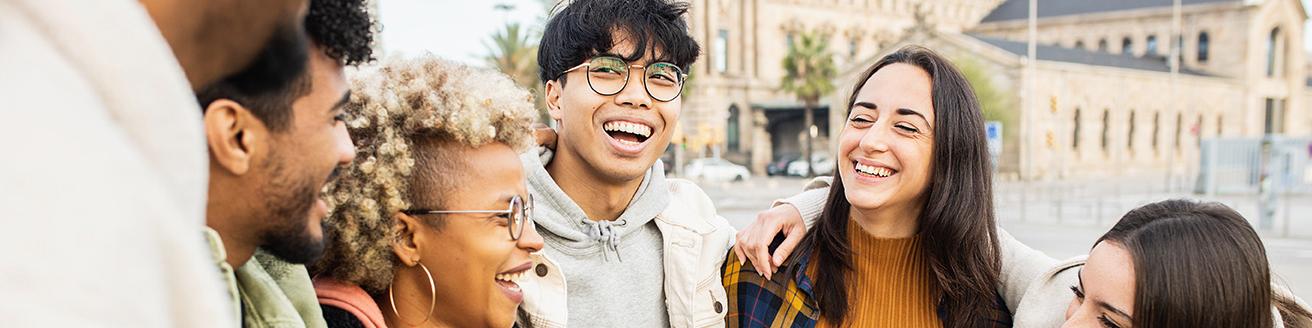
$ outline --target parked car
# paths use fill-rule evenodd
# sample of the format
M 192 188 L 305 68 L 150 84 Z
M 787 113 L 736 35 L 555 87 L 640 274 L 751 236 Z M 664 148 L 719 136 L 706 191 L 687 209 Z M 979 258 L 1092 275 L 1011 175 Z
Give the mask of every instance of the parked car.
M 835 161 L 829 154 L 821 153 L 816 153 L 812 155 L 812 160 L 815 164 L 814 175 L 832 175 L 835 168 Z M 801 159 L 788 163 L 786 174 L 793 176 L 804 176 L 807 174 L 808 162 Z
M 699 179 L 709 181 L 743 181 L 750 177 L 750 173 L 746 167 L 718 158 L 703 158 L 693 160 L 685 167 L 684 176 L 691 179 Z
M 787 168 L 790 163 L 800 158 L 800 155 L 790 154 L 786 155 L 779 155 L 775 157 L 775 160 L 767 164 L 766 168 L 766 172 L 768 176 L 787 175 Z

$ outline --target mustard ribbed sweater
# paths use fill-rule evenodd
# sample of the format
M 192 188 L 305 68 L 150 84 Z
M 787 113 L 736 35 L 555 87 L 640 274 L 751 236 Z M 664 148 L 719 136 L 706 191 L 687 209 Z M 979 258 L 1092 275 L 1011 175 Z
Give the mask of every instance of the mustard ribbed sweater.
M 922 255 L 921 238 L 883 239 L 872 237 L 854 222 L 849 222 L 848 237 L 852 251 L 853 271 L 847 277 L 849 309 L 844 327 L 942 327 L 936 315 L 929 265 Z M 822 316 L 817 327 L 836 327 Z

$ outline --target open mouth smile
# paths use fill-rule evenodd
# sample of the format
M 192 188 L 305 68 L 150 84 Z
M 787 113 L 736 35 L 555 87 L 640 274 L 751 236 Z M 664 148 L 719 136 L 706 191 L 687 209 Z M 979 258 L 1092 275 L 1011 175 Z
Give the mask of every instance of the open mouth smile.
M 610 142 L 620 153 L 628 155 L 636 155 L 642 152 L 645 147 L 647 141 L 650 140 L 653 133 L 653 129 L 650 125 L 638 122 L 623 120 L 612 120 L 604 123 L 602 127 L 603 132 L 607 135 Z
M 898 171 L 894 169 L 878 164 L 867 164 L 857 161 L 853 161 L 854 168 L 859 177 L 865 177 L 883 180 L 890 177 L 898 173 Z
M 518 282 L 523 280 L 526 272 L 531 268 L 532 262 L 525 263 L 512 269 L 499 273 L 494 276 L 494 282 L 501 290 L 513 303 L 518 304 L 522 302 L 523 298 L 523 294 Z

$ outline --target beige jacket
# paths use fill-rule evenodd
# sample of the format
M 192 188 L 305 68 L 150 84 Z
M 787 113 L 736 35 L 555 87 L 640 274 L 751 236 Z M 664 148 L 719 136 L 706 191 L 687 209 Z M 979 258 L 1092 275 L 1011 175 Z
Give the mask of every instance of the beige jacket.
M 668 179 L 671 196 L 670 205 L 654 220 L 663 237 L 664 288 L 671 327 L 723 327 L 727 301 L 725 291 L 720 281 L 720 270 L 734 240 L 735 231 L 724 218 L 717 214 L 713 204 L 701 189 L 691 182 L 679 179 Z M 547 328 L 565 327 L 568 317 L 565 278 L 558 266 L 543 254 L 534 254 L 535 266 L 524 281 L 519 282 L 526 298 L 519 311 L 525 311 L 530 322 L 520 322 L 524 327 Z
M 235 327 L 230 308 L 199 232 L 204 226 L 207 160 L 199 107 L 183 72 L 151 18 L 136 0 L 0 0 L 0 117 L 5 118 L 0 139 L 6 140 L 0 165 L 0 228 L 0 296 L 0 317 L 8 327 Z

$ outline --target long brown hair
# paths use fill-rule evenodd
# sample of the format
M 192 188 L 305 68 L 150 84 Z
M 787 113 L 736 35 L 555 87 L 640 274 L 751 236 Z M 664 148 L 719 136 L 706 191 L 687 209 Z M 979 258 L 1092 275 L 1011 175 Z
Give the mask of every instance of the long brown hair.
M 1290 307 L 1291 302 L 1273 294 L 1267 257 L 1261 240 L 1249 223 L 1236 211 L 1220 203 L 1185 200 L 1168 200 L 1142 206 L 1129 212 L 1108 232 L 1098 240 L 1117 243 L 1133 257 L 1135 276 L 1135 303 L 1133 311 L 1133 327 L 1273 327 L 1272 309 L 1273 300 L 1287 317 L 1288 323 L 1307 323 L 1307 311 L 1296 306 Z
M 997 299 L 1000 270 L 999 253 L 992 199 L 991 169 L 980 105 L 965 77 L 944 58 L 923 47 L 909 46 L 887 55 L 862 74 L 848 101 L 849 106 L 855 103 L 858 92 L 872 75 L 882 68 L 895 63 L 911 64 L 927 72 L 932 82 L 931 94 L 935 113 L 931 174 L 916 233 L 923 238 L 922 247 L 932 274 L 932 284 L 939 297 L 939 310 L 946 326 L 965 327 L 986 325 Z M 852 270 L 851 253 L 847 232 L 851 203 L 846 199 L 841 175 L 835 174 L 833 185 L 814 233 L 804 240 L 802 249 L 815 251 L 817 274 L 814 291 L 823 317 L 841 325 L 848 313 L 847 276 Z

